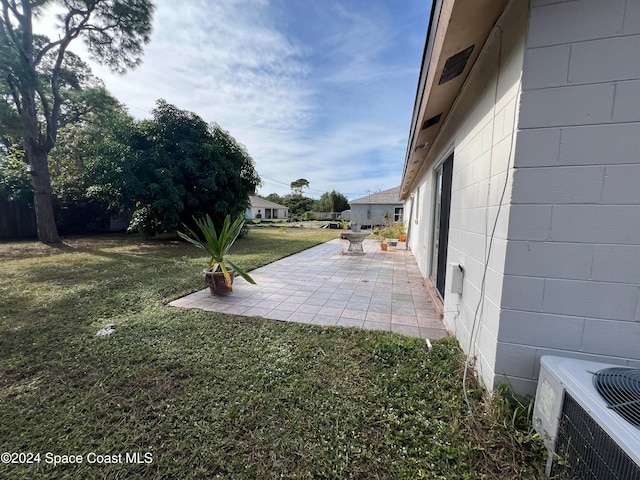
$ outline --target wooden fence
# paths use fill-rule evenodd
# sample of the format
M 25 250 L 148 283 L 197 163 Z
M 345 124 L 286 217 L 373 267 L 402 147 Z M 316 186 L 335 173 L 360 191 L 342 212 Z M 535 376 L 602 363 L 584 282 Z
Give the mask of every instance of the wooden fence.
M 11 202 L 0 198 L 0 239 L 9 239 L 31 237 L 37 237 L 35 214 L 33 207 L 23 203 Z

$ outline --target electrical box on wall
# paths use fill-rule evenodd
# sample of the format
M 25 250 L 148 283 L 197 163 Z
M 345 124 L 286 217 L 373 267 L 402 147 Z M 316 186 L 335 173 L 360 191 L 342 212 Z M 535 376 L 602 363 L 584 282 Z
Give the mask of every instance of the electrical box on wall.
M 450 263 L 452 272 L 451 277 L 451 283 L 450 292 L 456 294 L 462 294 L 464 274 L 464 268 L 461 264 L 455 263 Z

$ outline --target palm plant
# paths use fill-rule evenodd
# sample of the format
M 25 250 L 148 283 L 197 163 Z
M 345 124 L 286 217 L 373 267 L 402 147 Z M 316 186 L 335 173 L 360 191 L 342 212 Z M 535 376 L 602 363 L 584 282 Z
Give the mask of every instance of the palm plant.
M 239 275 L 247 281 L 252 284 L 256 283 L 245 271 L 231 261 L 227 256 L 230 249 L 240 234 L 245 222 L 241 216 L 231 223 L 231 215 L 227 215 L 222 226 L 218 234 L 212 221 L 208 213 L 204 219 L 199 219 L 193 218 L 202 235 L 185 225 L 187 233 L 177 232 L 179 236 L 207 253 L 210 257 L 207 270 L 214 273 L 219 272 L 223 274 L 227 288 L 232 292 L 232 278 L 228 268 L 229 266 Z

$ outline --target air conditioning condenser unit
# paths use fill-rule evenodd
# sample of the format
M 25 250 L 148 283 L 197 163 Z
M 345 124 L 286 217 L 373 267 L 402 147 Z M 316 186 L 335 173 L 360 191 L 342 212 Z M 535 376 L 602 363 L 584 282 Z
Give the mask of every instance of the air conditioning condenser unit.
M 606 480 L 640 480 L 640 369 L 552 356 L 542 356 L 533 415 L 533 425 L 543 439 L 549 452 L 546 474 L 555 479 Z

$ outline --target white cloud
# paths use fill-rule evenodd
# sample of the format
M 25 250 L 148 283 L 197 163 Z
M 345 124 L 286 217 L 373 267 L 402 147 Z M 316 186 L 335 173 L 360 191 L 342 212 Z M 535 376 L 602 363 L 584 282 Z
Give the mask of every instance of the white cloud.
M 367 191 L 391 188 L 400 181 L 422 46 L 411 39 L 423 37 L 425 21 L 416 25 L 415 12 L 428 16 L 427 6 L 416 0 L 402 6 L 385 2 L 367 2 L 365 7 L 356 3 L 329 0 L 301 4 L 263 0 L 189 1 L 157 0 L 152 39 L 146 47 L 142 65 L 122 76 L 115 75 L 103 66 L 94 66 L 94 72 L 103 79 L 112 94 L 130 107 L 131 114 L 140 118 L 147 116 L 159 97 L 180 108 L 196 112 L 207 121 L 216 121 L 247 147 L 265 181 L 262 193 L 286 193 L 288 183 L 298 178 L 308 178 L 312 190 L 326 191 L 334 188 L 357 197 Z

